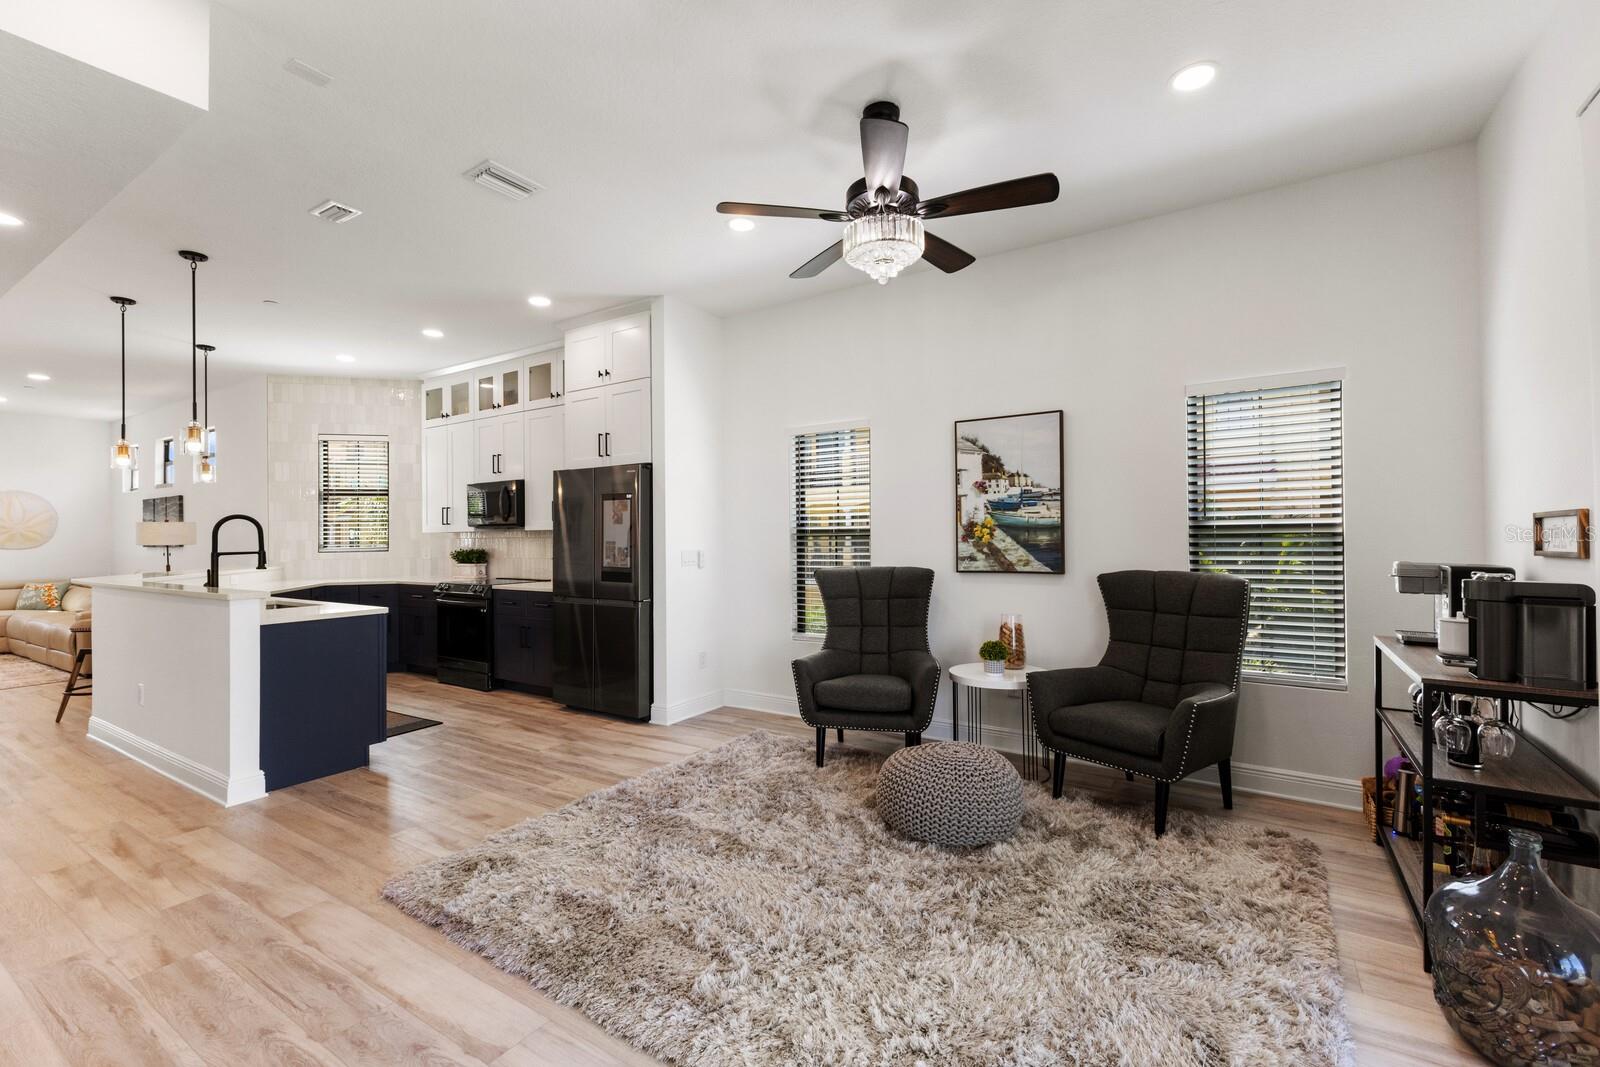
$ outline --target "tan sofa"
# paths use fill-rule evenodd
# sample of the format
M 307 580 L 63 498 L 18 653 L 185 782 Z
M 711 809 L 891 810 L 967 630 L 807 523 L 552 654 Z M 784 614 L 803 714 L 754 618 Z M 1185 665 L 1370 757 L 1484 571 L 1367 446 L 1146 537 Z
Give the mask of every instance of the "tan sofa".
M 91 588 L 72 584 L 63 597 L 62 609 L 51 611 L 17 610 L 16 605 L 24 581 L 0 582 L 0 652 L 10 652 L 65 671 L 71 670 L 78 649 L 90 647 L 91 605 Z

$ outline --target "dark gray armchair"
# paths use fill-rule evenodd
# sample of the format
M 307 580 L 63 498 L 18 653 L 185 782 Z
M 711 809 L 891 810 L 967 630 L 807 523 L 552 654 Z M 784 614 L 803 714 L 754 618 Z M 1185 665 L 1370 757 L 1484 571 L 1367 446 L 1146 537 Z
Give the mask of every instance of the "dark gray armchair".
M 1036 734 L 1052 755 L 1053 797 L 1062 796 L 1067 755 L 1155 780 L 1155 834 L 1164 834 L 1171 783 L 1211 764 L 1217 764 L 1224 808 L 1232 808 L 1230 765 L 1242 655 L 1249 605 L 1249 582 L 1231 575 L 1165 571 L 1120 571 L 1098 576 L 1108 616 L 1110 639 L 1099 666 L 1035 672 L 1027 676 Z
M 828 628 L 822 650 L 792 661 L 798 703 L 803 721 L 816 728 L 816 764 L 823 767 L 827 729 L 837 729 L 842 742 L 844 729 L 903 733 L 907 746 L 919 744 L 921 733 L 931 721 L 942 671 L 928 648 L 928 618 L 934 574 L 930 569 L 907 567 L 851 567 L 817 569 L 816 579 L 826 613 Z

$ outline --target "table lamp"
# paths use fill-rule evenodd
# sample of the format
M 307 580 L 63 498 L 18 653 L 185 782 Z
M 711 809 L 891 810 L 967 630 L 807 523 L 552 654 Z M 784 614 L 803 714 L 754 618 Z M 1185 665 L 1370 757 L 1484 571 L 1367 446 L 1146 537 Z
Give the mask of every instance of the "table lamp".
M 166 573 L 171 573 L 171 551 L 173 547 L 188 546 L 196 543 L 196 526 L 193 522 L 171 521 L 139 521 L 137 525 L 138 543 L 143 547 L 156 547 L 165 549 Z

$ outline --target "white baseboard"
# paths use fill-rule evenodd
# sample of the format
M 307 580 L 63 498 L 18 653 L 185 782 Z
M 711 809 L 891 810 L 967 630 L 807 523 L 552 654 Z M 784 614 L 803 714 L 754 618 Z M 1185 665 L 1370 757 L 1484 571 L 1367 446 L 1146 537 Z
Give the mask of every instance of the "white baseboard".
M 650 723 L 658 725 L 670 725 L 678 723 L 724 706 L 724 693 L 720 690 L 714 690 L 699 696 L 668 705 L 652 704 Z
M 1282 798 L 1348 810 L 1361 810 L 1360 781 L 1300 771 L 1232 761 L 1231 765 L 1233 789 L 1238 792 Z M 729 689 L 723 695 L 726 706 L 798 718 L 798 707 L 795 698 L 753 691 Z M 1021 754 L 1025 735 L 1017 728 L 986 725 L 983 730 L 983 742 L 1002 751 Z M 1216 788 L 1216 771 L 1212 766 L 1176 784 L 1177 788 Z M 952 736 L 949 719 L 936 720 L 923 735 L 929 738 L 948 740 Z
M 88 723 L 87 737 L 223 806 L 234 806 L 266 796 L 264 773 L 260 770 L 231 779 L 213 769 L 147 740 L 104 720 L 91 716 Z

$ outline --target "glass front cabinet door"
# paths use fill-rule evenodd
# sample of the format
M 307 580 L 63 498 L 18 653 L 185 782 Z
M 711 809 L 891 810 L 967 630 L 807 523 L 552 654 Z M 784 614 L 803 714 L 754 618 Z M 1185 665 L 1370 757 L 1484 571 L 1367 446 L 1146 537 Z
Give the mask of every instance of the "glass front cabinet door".
M 471 382 L 468 376 L 454 376 L 447 378 L 431 379 L 424 382 L 422 390 L 425 424 L 435 424 L 453 417 L 471 416 L 472 412 L 471 401 Z
M 524 406 L 530 409 L 561 405 L 564 390 L 563 373 L 564 360 L 562 350 L 557 349 L 526 357 L 526 381 L 527 391 Z
M 475 410 L 480 414 L 510 411 L 520 409 L 523 403 L 522 376 L 521 363 L 517 362 L 495 365 L 483 368 L 474 373 L 473 386 Z

